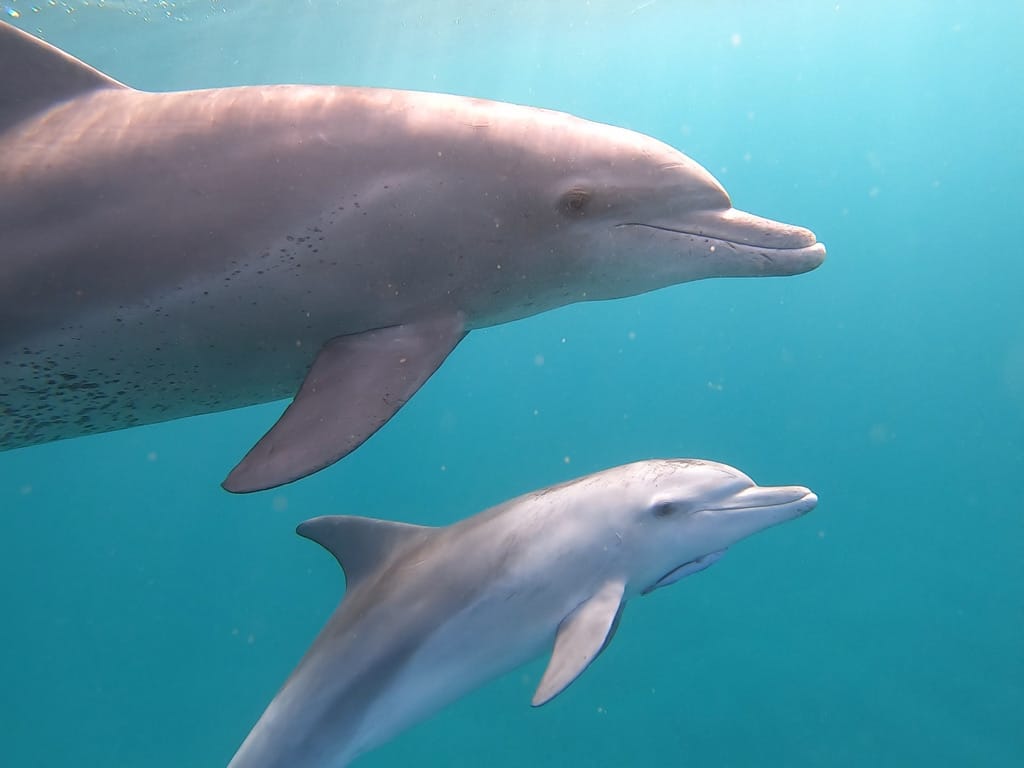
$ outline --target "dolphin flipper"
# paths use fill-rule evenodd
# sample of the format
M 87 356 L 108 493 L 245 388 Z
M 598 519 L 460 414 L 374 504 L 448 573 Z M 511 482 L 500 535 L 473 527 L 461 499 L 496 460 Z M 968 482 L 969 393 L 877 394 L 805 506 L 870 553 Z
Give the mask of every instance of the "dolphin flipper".
M 545 704 L 561 692 L 586 669 L 611 641 L 621 616 L 625 585 L 619 581 L 609 581 L 597 593 L 574 609 L 559 625 L 551 658 L 531 703 L 536 707 Z
M 454 315 L 388 327 L 334 338 L 321 349 L 294 399 L 277 422 L 231 472 L 223 483 L 225 490 L 238 493 L 262 490 L 297 480 L 332 464 L 356 448 L 389 420 L 437 369 L 466 333 L 462 315 Z

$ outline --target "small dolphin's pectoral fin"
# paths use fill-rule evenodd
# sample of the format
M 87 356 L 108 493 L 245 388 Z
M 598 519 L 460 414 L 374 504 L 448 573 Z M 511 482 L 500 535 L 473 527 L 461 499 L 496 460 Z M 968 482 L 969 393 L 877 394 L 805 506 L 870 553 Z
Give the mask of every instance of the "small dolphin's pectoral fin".
M 354 516 L 322 516 L 302 522 L 295 530 L 298 534 L 318 543 L 334 555 L 345 574 L 348 589 L 353 588 L 364 576 L 377 568 L 390 557 L 397 548 L 409 543 L 421 541 L 435 529 L 428 526 L 422 526 Z
M 437 369 L 466 333 L 462 316 L 454 315 L 333 338 L 321 349 L 295 398 L 277 422 L 232 471 L 222 485 L 230 492 L 248 492 L 267 489 L 299 479 L 326 467 L 351 452 L 388 421 Z
M 560 693 L 590 665 L 611 641 L 619 622 L 623 607 L 624 584 L 620 582 L 607 582 L 597 593 L 574 609 L 559 625 L 551 658 L 531 703 L 534 707 L 543 705 Z

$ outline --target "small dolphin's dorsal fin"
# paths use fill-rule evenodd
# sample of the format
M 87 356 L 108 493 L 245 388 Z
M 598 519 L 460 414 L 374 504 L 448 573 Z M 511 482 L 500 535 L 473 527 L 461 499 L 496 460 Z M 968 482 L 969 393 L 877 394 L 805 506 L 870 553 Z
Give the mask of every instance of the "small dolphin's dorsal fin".
M 422 526 L 354 516 L 322 516 L 305 521 L 296 528 L 298 534 L 318 543 L 334 555 L 345 574 L 348 589 L 389 559 L 397 548 L 419 541 L 436 529 L 428 526 Z
M 624 605 L 624 583 L 610 580 L 598 592 L 575 608 L 559 625 L 551 658 L 532 700 L 532 705 L 536 707 L 545 704 L 561 692 L 586 669 L 611 641 L 619 622 Z
M 0 81 L 0 129 L 6 128 L 30 114 L 77 95 L 101 88 L 125 88 L 121 84 L 66 53 L 7 23 L 0 23 L 0 72 L 4 73 Z

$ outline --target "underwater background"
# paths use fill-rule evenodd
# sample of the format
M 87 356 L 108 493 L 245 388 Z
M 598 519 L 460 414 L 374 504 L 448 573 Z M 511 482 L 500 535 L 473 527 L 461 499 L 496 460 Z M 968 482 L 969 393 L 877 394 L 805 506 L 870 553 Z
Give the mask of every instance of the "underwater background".
M 815 512 L 738 544 L 716 567 L 629 605 L 614 643 L 563 695 L 539 710 L 528 705 L 545 659 L 489 685 L 357 762 L 365 768 L 415 765 L 1024 766 L 1024 192 L 1024 2 L 513 1 L 191 2 L 6 1 L 2 16 L 135 88 L 163 90 L 278 82 L 365 85 L 452 92 L 557 109 L 651 134 L 683 150 L 715 174 L 741 209 L 811 228 L 829 249 L 826 264 L 805 276 L 768 280 L 708 280 L 625 300 L 577 305 L 469 335 L 408 406 L 352 456 L 317 475 L 277 490 L 240 497 L 221 491 L 219 481 L 284 408 L 278 403 L 0 453 L 0 764 L 7 766 L 224 766 L 342 595 L 343 578 L 331 556 L 293 533 L 295 523 L 320 514 L 351 513 L 429 524 L 450 523 L 523 492 L 620 463 L 651 457 L 702 457 L 733 464 L 762 484 L 807 484 L 821 497 Z

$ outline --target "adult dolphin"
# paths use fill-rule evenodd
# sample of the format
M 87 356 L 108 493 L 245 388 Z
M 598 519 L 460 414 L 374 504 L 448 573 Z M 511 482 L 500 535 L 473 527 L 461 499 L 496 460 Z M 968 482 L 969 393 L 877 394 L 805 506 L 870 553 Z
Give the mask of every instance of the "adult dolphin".
M 626 296 L 703 277 L 792 275 L 818 267 L 826 252 L 811 232 L 737 211 L 716 179 L 682 153 L 648 136 L 546 110 L 439 94 L 348 87 L 265 86 L 168 93 L 134 91 L 8 24 L 0 24 L 0 351 L 0 450 L 297 396 L 278 421 L 230 474 L 223 486 L 236 493 L 270 488 L 317 471 L 352 451 L 386 422 L 429 377 L 469 330 L 529 316 L 571 302 Z
M 818 499 L 805 487 L 760 487 L 737 469 L 707 460 L 649 460 L 614 468 L 523 496 L 447 527 L 430 528 L 356 517 L 320 517 L 301 524 L 297 532 L 331 550 L 346 573 L 346 596 L 230 763 L 229 768 L 339 768 L 487 681 L 538 656 L 553 646 L 552 656 L 533 698 L 535 707 L 546 703 L 567 687 L 610 642 L 627 599 L 673 583 L 716 562 L 730 545 L 752 534 L 810 511 Z

